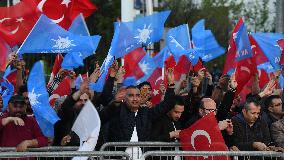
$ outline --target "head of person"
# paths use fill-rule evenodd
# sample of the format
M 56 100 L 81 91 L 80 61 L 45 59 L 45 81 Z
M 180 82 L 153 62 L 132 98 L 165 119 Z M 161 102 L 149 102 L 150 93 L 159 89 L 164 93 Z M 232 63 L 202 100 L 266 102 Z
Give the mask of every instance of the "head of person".
M 254 98 L 251 98 L 247 99 L 242 110 L 243 115 L 246 122 L 251 126 L 256 122 L 259 117 L 261 111 L 261 107 L 258 101 Z
M 265 105 L 267 108 L 268 112 L 276 116 L 278 116 L 282 117 L 284 114 L 282 107 L 282 101 L 280 96 L 278 95 L 272 95 L 268 97 L 267 98 L 265 101 Z
M 75 110 L 80 111 L 87 101 L 90 99 L 91 95 L 88 93 L 83 93 L 79 98 L 77 102 L 76 102 L 74 106 Z
M 138 89 L 139 88 L 141 95 L 141 103 L 147 103 L 145 102 L 151 100 L 152 94 L 152 88 L 150 83 L 146 81 L 141 83 L 138 85 Z
M 18 94 L 23 96 L 26 104 L 27 106 L 27 110 L 26 108 L 27 113 L 33 113 L 33 110 L 32 110 L 30 102 L 28 96 L 28 91 L 26 83 L 25 85 L 20 86 L 19 91 L 19 93 Z
M 27 103 L 26 105 L 25 100 L 23 96 L 19 95 L 15 95 L 13 96 L 12 96 L 8 102 L 8 110 L 9 116 L 15 117 L 19 117 L 22 118 L 26 116 Z
M 129 86 L 126 88 L 125 101 L 125 102 L 128 108 L 132 111 L 137 111 L 140 106 L 141 102 L 141 97 L 140 90 L 135 86 Z
M 184 111 L 184 101 L 183 97 L 179 96 L 175 96 L 175 99 L 174 97 L 175 104 L 173 108 L 168 112 L 168 116 L 174 121 L 178 121 L 179 120 L 181 116 Z
M 217 112 L 216 104 L 214 100 L 210 98 L 206 97 L 205 97 L 201 99 L 199 109 L 199 115 L 202 117 L 209 113 L 214 112 L 215 116 Z

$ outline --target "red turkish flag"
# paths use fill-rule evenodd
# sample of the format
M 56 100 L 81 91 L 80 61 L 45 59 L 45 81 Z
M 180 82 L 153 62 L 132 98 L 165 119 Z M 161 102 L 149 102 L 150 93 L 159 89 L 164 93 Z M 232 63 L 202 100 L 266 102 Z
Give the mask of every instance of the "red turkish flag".
M 191 63 L 190 62 L 186 56 L 184 55 L 180 57 L 178 62 L 176 63 L 174 58 L 171 54 L 171 56 L 167 58 L 165 62 L 165 67 L 167 71 L 168 68 L 172 68 L 174 69 L 174 73 L 175 81 L 179 81 L 182 74 L 188 74 L 190 70 L 192 67 Z
M 37 6 L 40 12 L 41 12 L 65 29 L 68 29 L 72 22 L 76 17 L 77 15 L 81 13 L 86 17 L 87 17 L 94 12 L 97 8 L 90 0 L 37 0 L 38 4 Z
M 53 94 L 49 97 L 49 101 L 50 105 L 54 107 L 54 106 L 56 99 L 60 98 L 61 97 L 67 96 L 71 93 L 70 82 L 71 84 L 70 79 L 71 78 L 64 78 L 63 80 L 53 92 Z
M 264 71 L 266 70 L 260 69 L 262 70 L 258 70 L 259 82 L 259 86 L 261 90 L 263 87 L 265 87 L 265 86 L 269 81 L 270 80 L 269 75 Z
M 223 71 L 223 74 L 227 74 L 229 70 L 236 68 L 236 63 L 235 59 L 236 55 L 236 44 L 234 38 L 236 37 L 236 33 L 239 29 L 242 24 L 244 23 L 242 18 L 240 18 L 233 31 L 232 35 L 230 39 L 228 50 L 226 54 L 226 59 Z
M 5 71 L 7 65 L 8 59 L 8 54 L 9 54 L 11 50 L 7 43 L 5 42 L 0 37 L 0 71 L 3 72 Z
M 63 56 L 61 54 L 57 54 L 57 56 L 56 56 L 54 64 L 52 70 L 50 78 L 48 84 L 50 84 L 53 80 L 55 76 L 59 71 L 61 68 L 61 64 L 63 60 Z
M 237 63 L 237 66 L 235 74 L 235 78 L 237 82 L 237 91 L 235 95 L 238 95 L 242 90 L 244 86 L 248 83 L 251 78 L 252 77 L 258 72 L 257 69 L 256 65 L 253 58 L 248 58 L 243 60 L 242 60 Z
M 177 64 L 174 68 L 174 71 L 175 81 L 179 81 L 182 74 L 188 74 L 190 70 L 192 67 L 192 66 L 190 62 L 186 56 L 184 55 L 182 56 L 181 56 Z
M 153 105 L 155 105 L 159 103 L 160 103 L 161 99 L 161 97 L 160 86 L 163 81 L 162 72 L 162 68 L 156 68 L 154 72 L 152 74 L 147 80 L 151 85 L 152 89 L 152 97 L 151 101 Z
M 40 15 L 36 7 L 36 3 L 32 0 L 22 0 L 22 1 L 15 5 L 10 7 L 0 7 L 0 35 L 10 46 L 14 46 L 22 43 L 23 42 L 38 19 Z
M 249 34 L 249 39 L 250 41 L 253 54 L 254 62 L 255 60 L 256 65 L 262 64 L 266 62 L 268 62 L 268 60 L 264 53 L 262 51 L 260 47 L 257 43 L 255 39 L 250 35 Z
M 276 42 L 278 43 L 280 48 L 281 48 L 282 54 L 281 53 L 280 63 L 279 61 L 280 65 L 283 65 L 284 63 L 284 39 L 281 39 Z
M 125 73 L 126 71 L 124 78 L 133 76 L 137 79 L 139 79 L 144 76 L 144 73 L 138 65 L 138 64 L 141 60 L 146 54 L 145 50 L 142 48 L 138 48 L 130 52 L 124 56 L 124 63 Z
M 183 150 L 188 151 L 228 151 L 228 149 L 225 143 L 220 130 L 216 119 L 214 113 L 210 113 L 208 114 L 197 121 L 192 125 L 188 128 L 181 131 L 179 135 L 180 136 L 180 140 L 182 147 Z M 212 160 L 214 159 L 219 160 L 226 160 L 230 157 L 219 156 L 199 157 L 195 157 L 189 156 L 191 157 L 186 157 L 187 160 L 201 160 L 205 159 Z

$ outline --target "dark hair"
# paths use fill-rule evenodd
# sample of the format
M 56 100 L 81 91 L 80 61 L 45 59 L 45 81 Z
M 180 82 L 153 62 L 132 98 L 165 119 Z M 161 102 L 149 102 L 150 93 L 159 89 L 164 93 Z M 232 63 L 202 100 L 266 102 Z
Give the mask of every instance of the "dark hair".
M 19 95 L 23 95 L 24 92 L 28 92 L 27 85 L 28 84 L 25 84 L 21 86 L 20 85 L 18 93 Z
M 147 85 L 150 86 L 151 90 L 152 88 L 152 87 L 150 83 L 151 82 L 145 81 L 141 83 L 138 85 L 139 91 L 143 86 Z
M 184 106 L 185 105 L 184 98 L 182 96 L 176 95 L 175 94 L 174 99 L 175 105 L 180 105 Z
M 243 109 L 248 110 L 249 110 L 249 105 L 252 103 L 257 106 L 260 106 L 260 102 L 254 97 L 249 97 L 251 98 L 247 98 L 245 103 L 244 104 Z
M 265 99 L 264 103 L 265 107 L 269 108 L 268 107 L 272 104 L 273 99 L 280 99 L 282 98 L 278 95 L 271 95 Z

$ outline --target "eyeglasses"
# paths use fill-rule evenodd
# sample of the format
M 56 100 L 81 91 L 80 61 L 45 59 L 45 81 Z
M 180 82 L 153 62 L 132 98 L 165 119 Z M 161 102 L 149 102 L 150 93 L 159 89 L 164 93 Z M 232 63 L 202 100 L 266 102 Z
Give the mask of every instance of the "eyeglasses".
M 217 109 L 211 109 L 203 108 L 203 109 L 208 111 L 211 112 L 217 112 L 219 110 Z
M 81 101 L 87 102 L 89 99 L 78 99 Z

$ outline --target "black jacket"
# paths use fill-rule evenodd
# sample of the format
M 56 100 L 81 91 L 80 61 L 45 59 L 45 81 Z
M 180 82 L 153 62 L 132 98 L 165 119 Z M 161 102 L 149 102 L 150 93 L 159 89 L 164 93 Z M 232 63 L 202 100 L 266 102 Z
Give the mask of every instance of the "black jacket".
M 267 125 L 260 117 L 251 128 L 245 120 L 243 114 L 239 114 L 232 118 L 232 120 L 234 133 L 233 134 L 233 140 L 235 145 L 242 151 L 252 151 L 254 150 L 252 146 L 253 142 L 261 142 L 266 144 L 267 145 L 271 142 L 269 130 Z
M 170 138 L 169 132 L 170 133 L 171 131 L 180 130 L 181 130 L 181 126 L 179 122 L 180 121 L 172 121 L 172 119 L 167 115 L 165 115 L 153 123 L 153 127 L 151 137 L 151 141 L 169 142 L 173 142 L 177 139 L 173 138 Z
M 100 112 L 100 116 L 102 124 L 107 124 L 108 126 L 106 130 L 106 142 L 123 142 L 130 141 L 135 125 L 137 130 L 138 140 L 141 141 L 149 141 L 151 133 L 152 126 L 152 122 L 168 112 L 172 108 L 174 107 L 174 102 L 172 97 L 174 96 L 174 89 L 168 89 L 166 93 L 165 100 L 159 104 L 152 108 L 142 107 L 138 109 L 137 115 L 135 118 L 135 113 L 130 110 L 126 105 L 126 103 L 122 103 L 118 104 L 112 103 L 101 111 Z

